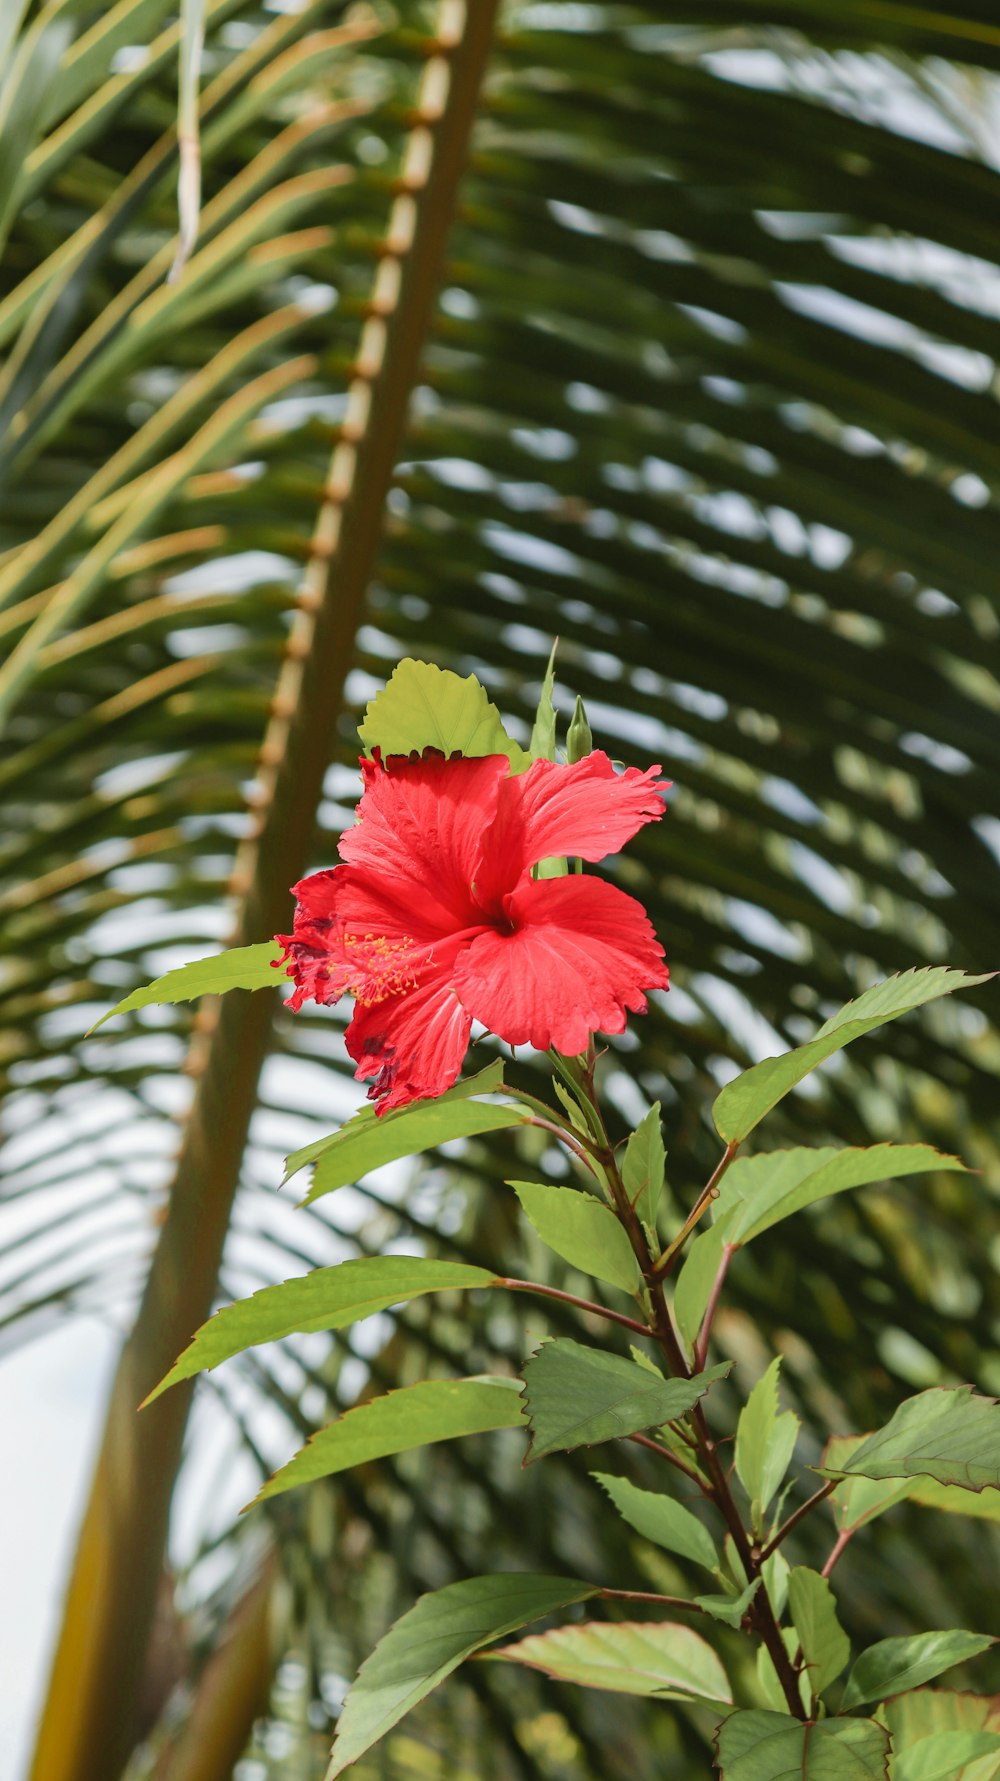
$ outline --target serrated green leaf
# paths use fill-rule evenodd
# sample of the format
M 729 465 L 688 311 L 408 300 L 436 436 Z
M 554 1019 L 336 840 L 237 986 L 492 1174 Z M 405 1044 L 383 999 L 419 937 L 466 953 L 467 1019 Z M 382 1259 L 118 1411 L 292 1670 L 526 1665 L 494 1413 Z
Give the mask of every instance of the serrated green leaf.
M 664 1185 L 666 1156 L 662 1138 L 660 1102 L 656 1102 L 628 1139 L 622 1165 L 622 1178 L 625 1189 L 641 1220 L 651 1227 L 655 1227 L 657 1209 Z
M 235 989 L 255 990 L 277 986 L 287 981 L 282 968 L 282 952 L 273 940 L 260 944 L 234 949 L 182 966 L 135 990 L 96 1022 L 89 1032 L 94 1032 L 116 1015 L 152 1005 L 174 1004 L 197 999 L 206 994 L 220 994 Z
M 253 1503 L 260 1502 L 304 1483 L 343 1471 L 360 1464 L 438 1441 L 518 1426 L 524 1421 L 517 1381 L 483 1376 L 456 1380 L 446 1379 L 425 1381 L 395 1390 L 349 1410 L 332 1424 L 320 1429 L 296 1455 L 263 1485 Z
M 636 1695 L 705 1701 L 726 1706 L 733 1702 L 730 1686 L 719 1658 L 703 1638 L 689 1627 L 668 1623 L 589 1622 L 530 1636 L 489 1655 L 526 1665 L 557 1679 L 588 1687 Z
M 595 1587 L 579 1580 L 515 1573 L 463 1580 L 420 1598 L 388 1631 L 365 1662 L 346 1698 L 339 1721 L 326 1781 L 332 1781 L 379 1741 L 406 1713 L 445 1679 L 463 1660 L 494 1639 L 502 1637 L 543 1616 L 582 1601 L 596 1593 Z
M 978 1655 L 995 1643 L 993 1638 L 956 1629 L 883 1639 L 859 1654 L 848 1678 L 841 1706 L 844 1710 L 917 1688 L 947 1670 Z
M 720 1265 L 726 1236 L 726 1224 L 718 1220 L 696 1236 L 678 1273 L 674 1290 L 673 1311 L 679 1330 L 689 1349 L 693 1349 Z
M 643 1537 L 712 1571 L 718 1570 L 720 1559 L 715 1544 L 707 1530 L 694 1514 L 674 1499 L 662 1493 L 640 1489 L 624 1478 L 594 1472 L 595 1478 L 605 1491 L 623 1519 Z
M 727 1143 L 741 1142 L 775 1104 L 820 1063 L 858 1037 L 938 997 L 988 981 L 995 973 L 971 974 L 941 966 L 916 969 L 888 979 L 845 1006 L 823 1026 L 812 1041 L 784 1055 L 762 1061 L 726 1085 L 715 1101 L 713 1113 L 717 1129 Z
M 455 1138 L 473 1136 L 523 1123 L 529 1116 L 525 1108 L 510 1103 L 498 1105 L 471 1097 L 502 1091 L 502 1060 L 497 1060 L 477 1076 L 462 1081 L 438 1097 L 409 1104 L 378 1117 L 371 1106 L 362 1107 L 341 1129 L 304 1147 L 287 1158 L 284 1181 L 308 1164 L 315 1163 L 314 1175 L 305 1204 L 356 1180 L 382 1164 L 420 1153 Z
M 789 1611 L 802 1647 L 803 1656 L 814 1695 L 819 1695 L 843 1670 L 850 1658 L 850 1642 L 838 1621 L 834 1596 L 828 1580 L 807 1567 L 797 1566 L 790 1571 L 788 1582 Z
M 951 1388 L 932 1388 L 902 1403 L 884 1428 L 867 1437 L 841 1465 L 822 1469 L 827 1476 L 858 1476 L 878 1480 L 922 1475 L 969 1490 L 1000 1487 L 1000 1415 L 996 1400 L 975 1394 L 971 1385 Z
M 633 1295 L 642 1287 L 642 1278 L 628 1237 L 611 1208 L 587 1193 L 575 1189 L 512 1180 L 507 1184 L 513 1188 L 530 1223 L 544 1242 L 573 1267 Z
M 996 1759 L 1000 1754 L 1000 1733 L 993 1731 L 947 1731 L 930 1735 L 913 1745 L 894 1750 L 890 1771 L 891 1781 L 993 1781 L 998 1771 Z
M 552 1453 L 623 1437 L 661 1424 L 681 1416 L 695 1404 L 715 1380 L 729 1372 L 729 1364 L 721 1364 L 690 1379 L 661 1379 L 629 1360 L 564 1338 L 547 1341 L 523 1367 L 525 1414 L 532 1430 L 526 1465 Z
M 889 1746 L 888 1733 L 872 1720 L 827 1719 L 818 1723 L 803 1723 L 783 1714 L 759 1710 L 732 1713 L 722 1725 L 717 1736 L 718 1766 L 722 1781 L 886 1781 Z
M 694 1598 L 695 1604 L 712 1617 L 735 1628 L 739 1626 L 761 1584 L 761 1579 L 757 1578 L 736 1595 L 730 1596 L 725 1594 L 701 1595 Z
M 804 1147 L 735 1159 L 723 1180 L 716 1210 L 718 1220 L 728 1216 L 725 1240 L 739 1248 L 809 1204 L 857 1187 L 931 1170 L 965 1170 L 965 1163 L 926 1144 L 883 1144 L 867 1147 L 809 1149 Z
M 557 639 L 553 643 L 543 681 L 528 747 L 528 752 L 532 760 L 544 759 L 555 762 L 556 757 L 556 736 L 557 716 L 553 701 L 555 660 L 558 644 Z
M 413 658 L 402 659 L 384 687 L 368 705 L 358 733 L 367 756 L 377 747 L 384 758 L 435 748 L 447 758 L 455 754 L 466 756 L 505 755 L 518 771 L 529 764 L 529 757 L 506 733 L 498 711 L 474 675 L 463 678 L 452 672 Z
M 218 1311 L 197 1333 L 169 1372 L 144 1402 L 150 1403 L 171 1386 L 215 1366 L 250 1347 L 297 1333 L 339 1329 L 391 1306 L 426 1293 L 491 1285 L 495 1277 L 488 1270 L 464 1264 L 404 1256 L 375 1256 L 349 1260 L 261 1290 Z
M 780 1357 L 776 1357 L 751 1392 L 739 1418 L 735 1446 L 735 1462 L 737 1473 L 754 1507 L 755 1525 L 759 1526 L 770 1501 L 785 1475 L 791 1458 L 800 1425 L 799 1420 L 792 1412 L 778 1413 L 778 1377 L 780 1370 Z

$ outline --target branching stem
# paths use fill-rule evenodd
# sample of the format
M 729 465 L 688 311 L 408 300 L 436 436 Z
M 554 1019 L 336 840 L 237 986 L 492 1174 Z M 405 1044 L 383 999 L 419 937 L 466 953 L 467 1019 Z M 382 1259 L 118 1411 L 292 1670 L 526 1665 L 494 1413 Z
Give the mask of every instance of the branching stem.
M 831 1494 L 836 1487 L 836 1480 L 829 1480 L 791 1514 L 761 1551 L 760 1562 L 764 1563 L 783 1542 L 789 1533 L 817 1506 Z
M 581 1310 L 614 1322 L 638 1334 L 648 1338 L 650 1333 L 646 1325 L 637 1320 L 599 1304 L 547 1285 L 511 1277 L 499 1277 L 491 1284 L 507 1290 L 530 1292 L 569 1304 Z

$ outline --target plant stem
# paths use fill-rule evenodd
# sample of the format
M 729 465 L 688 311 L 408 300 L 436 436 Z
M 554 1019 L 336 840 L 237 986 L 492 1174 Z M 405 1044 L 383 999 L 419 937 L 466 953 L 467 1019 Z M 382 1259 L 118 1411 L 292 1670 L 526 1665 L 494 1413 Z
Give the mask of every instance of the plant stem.
M 664 1278 L 670 1273 L 675 1259 L 688 1236 L 719 1192 L 719 1182 L 737 1153 L 741 1141 L 737 1140 L 729 1144 L 723 1156 L 699 1197 L 687 1220 L 656 1263 L 655 1278 Z
M 707 1612 L 691 1600 L 674 1596 L 648 1592 L 602 1588 L 598 1593 L 602 1599 L 638 1601 L 668 1606 L 699 1614 Z
M 710 1292 L 699 1335 L 694 1350 L 694 1363 L 696 1371 L 701 1371 L 705 1364 L 716 1310 L 731 1258 L 735 1251 L 733 1246 L 724 1243 L 717 1273 Z
M 628 1438 L 637 1444 L 656 1454 L 691 1480 L 705 1496 L 710 1494 L 706 1481 L 676 1453 L 652 1438 L 637 1432 Z
M 581 1310 L 614 1322 L 636 1333 L 649 1338 L 650 1332 L 647 1325 L 626 1315 L 554 1287 L 512 1277 L 498 1277 L 490 1284 L 508 1290 L 531 1292 L 569 1304 Z
M 777 1531 L 761 1552 L 759 1561 L 763 1564 L 782 1543 L 790 1532 L 821 1502 L 827 1498 L 836 1487 L 836 1480 L 829 1480 L 794 1511 Z
M 625 1189 L 602 1116 L 603 1144 L 595 1150 L 596 1161 L 603 1168 L 615 1209 L 628 1234 L 642 1274 L 647 1281 L 652 1327 L 673 1375 L 690 1379 L 693 1370 L 688 1366 L 663 1293 L 663 1261 L 654 1265 L 642 1225 Z M 728 1525 L 748 1583 L 762 1576 L 759 1552 L 751 1545 L 701 1405 L 697 1402 L 689 1414 L 707 1484 L 699 1483 L 713 1499 Z M 806 1717 L 797 1680 L 763 1579 L 749 1611 L 754 1625 L 772 1661 L 790 1713 L 801 1720 Z M 737 1143 L 729 1146 L 694 1208 L 699 1216 L 714 1195 L 719 1181 L 736 1153 Z M 594 1064 L 592 1060 L 584 1075 L 589 1100 L 597 1107 L 594 1091 Z M 653 1442 L 633 1436 L 675 1461 L 677 1457 Z M 677 1253 L 677 1239 L 671 1249 Z
M 837 1562 L 856 1530 L 852 1528 L 841 1532 L 838 1537 L 822 1569 L 821 1575 L 825 1578 L 829 1577 Z

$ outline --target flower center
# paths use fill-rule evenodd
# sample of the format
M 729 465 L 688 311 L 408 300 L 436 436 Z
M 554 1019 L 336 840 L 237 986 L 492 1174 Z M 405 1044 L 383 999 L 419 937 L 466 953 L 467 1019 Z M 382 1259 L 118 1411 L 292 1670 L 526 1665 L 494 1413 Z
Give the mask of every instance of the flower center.
M 416 944 L 408 935 L 392 940 L 385 936 L 368 933 L 364 935 L 346 933 L 343 942 L 347 956 L 346 969 L 349 975 L 343 989 L 364 1006 L 375 1006 L 390 997 L 416 988 L 419 980 L 416 971 L 418 961 Z

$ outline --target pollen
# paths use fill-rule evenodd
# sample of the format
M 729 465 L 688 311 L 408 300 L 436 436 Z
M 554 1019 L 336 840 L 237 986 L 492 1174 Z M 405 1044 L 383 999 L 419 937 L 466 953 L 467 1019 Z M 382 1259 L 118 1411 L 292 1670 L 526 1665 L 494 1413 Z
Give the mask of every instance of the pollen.
M 360 1005 L 375 1006 L 391 997 L 415 989 L 418 985 L 418 950 L 414 941 L 408 935 L 393 940 L 381 934 L 345 934 L 343 942 L 347 956 L 349 976 L 344 988 Z

